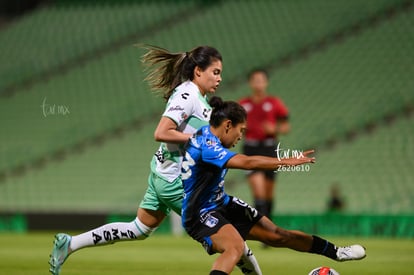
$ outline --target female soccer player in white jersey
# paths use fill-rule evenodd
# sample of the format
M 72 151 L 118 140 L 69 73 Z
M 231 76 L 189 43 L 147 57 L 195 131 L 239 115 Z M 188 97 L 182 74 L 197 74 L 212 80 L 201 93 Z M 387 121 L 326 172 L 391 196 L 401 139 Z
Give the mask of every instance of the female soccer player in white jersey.
M 209 101 L 213 109 L 210 120 L 210 125 L 204 126 L 199 129 L 185 146 L 186 153 L 182 165 L 182 179 L 184 186 L 184 197 L 182 209 L 182 221 L 187 233 L 202 244 L 209 254 L 222 253 L 214 262 L 210 275 L 223 275 L 231 273 L 238 260 L 243 252 L 245 239 L 257 240 L 274 247 L 286 247 L 299 251 L 320 254 L 338 261 L 356 260 L 365 257 L 365 249 L 359 245 L 353 245 L 346 247 L 337 247 L 327 240 L 298 231 L 283 229 L 274 224 L 271 220 L 243 201 L 224 192 L 224 178 L 227 172 L 227 168 L 276 170 L 280 165 L 288 165 L 293 166 L 305 163 L 313 163 L 316 159 L 307 156 L 313 151 L 306 152 L 296 158 L 281 159 L 263 156 L 248 156 L 230 151 L 228 148 L 233 147 L 241 138 L 243 133 L 246 129 L 246 112 L 242 106 L 235 102 L 228 101 L 224 103 L 220 98 L 214 97 Z
M 147 46 L 148 51 L 143 57 L 144 64 L 152 68 L 147 78 L 152 88 L 164 91 L 164 98 L 169 101 L 154 133 L 155 140 L 161 142 L 160 146 L 152 160 L 147 190 L 137 212 L 137 218 L 129 223 L 110 223 L 76 236 L 60 233 L 55 236 L 54 245 L 50 258 L 50 270 L 52 274 L 59 274 L 62 264 L 71 253 L 85 247 L 90 247 L 122 241 L 146 239 L 159 225 L 169 213 L 171 209 L 181 215 L 183 192 L 181 177 L 181 167 L 183 156 L 182 146 L 199 127 L 208 123 L 210 117 L 211 109 L 206 99 L 206 95 L 215 92 L 221 82 L 222 62 L 222 56 L 216 49 L 208 46 L 199 46 L 189 52 L 173 54 L 162 48 Z M 245 245 L 243 256 L 239 257 L 241 270 L 245 273 L 254 274 L 262 274 L 254 256 Z

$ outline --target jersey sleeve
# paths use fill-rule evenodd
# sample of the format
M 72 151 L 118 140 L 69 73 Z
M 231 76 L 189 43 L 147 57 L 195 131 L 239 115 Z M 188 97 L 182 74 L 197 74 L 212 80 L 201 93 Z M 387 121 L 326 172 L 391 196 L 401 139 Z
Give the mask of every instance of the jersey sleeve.
M 218 144 L 217 145 L 211 146 L 205 146 L 202 151 L 202 160 L 207 163 L 211 164 L 220 168 L 224 168 L 225 165 L 229 159 L 233 157 L 236 153 L 229 150 Z
M 287 119 L 289 115 L 289 113 L 288 109 L 284 103 L 279 98 L 275 98 L 273 102 L 275 110 L 275 113 L 276 119 Z
M 171 119 L 179 126 L 190 116 L 191 116 L 194 111 L 194 102 L 193 104 L 194 97 L 190 92 L 181 91 L 173 94 L 173 95 L 169 100 L 167 104 L 164 112 L 162 116 L 167 117 Z

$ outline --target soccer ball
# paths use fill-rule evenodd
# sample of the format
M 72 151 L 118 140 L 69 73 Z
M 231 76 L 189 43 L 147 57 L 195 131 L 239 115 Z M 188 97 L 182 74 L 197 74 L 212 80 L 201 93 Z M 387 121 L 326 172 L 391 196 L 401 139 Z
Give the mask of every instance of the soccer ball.
M 327 267 L 318 267 L 314 269 L 307 275 L 339 275 L 339 273 L 335 270 L 333 268 Z

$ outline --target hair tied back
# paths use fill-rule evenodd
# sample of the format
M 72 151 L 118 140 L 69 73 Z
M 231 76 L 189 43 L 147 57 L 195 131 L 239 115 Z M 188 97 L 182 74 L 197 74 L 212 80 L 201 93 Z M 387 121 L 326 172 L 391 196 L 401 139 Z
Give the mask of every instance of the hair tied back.
M 209 101 L 210 106 L 214 109 L 218 109 L 222 108 L 224 104 L 223 100 L 219 97 L 215 96 L 213 96 Z

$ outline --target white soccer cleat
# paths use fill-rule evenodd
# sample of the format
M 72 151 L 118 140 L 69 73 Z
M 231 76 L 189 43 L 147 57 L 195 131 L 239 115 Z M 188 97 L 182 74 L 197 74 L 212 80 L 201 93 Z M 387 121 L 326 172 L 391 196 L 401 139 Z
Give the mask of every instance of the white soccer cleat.
M 337 261 L 341 261 L 358 260 L 365 258 L 366 256 L 365 248 L 363 246 L 356 244 L 357 245 L 353 245 L 344 247 L 339 247 L 338 246 L 336 256 L 337 254 Z

